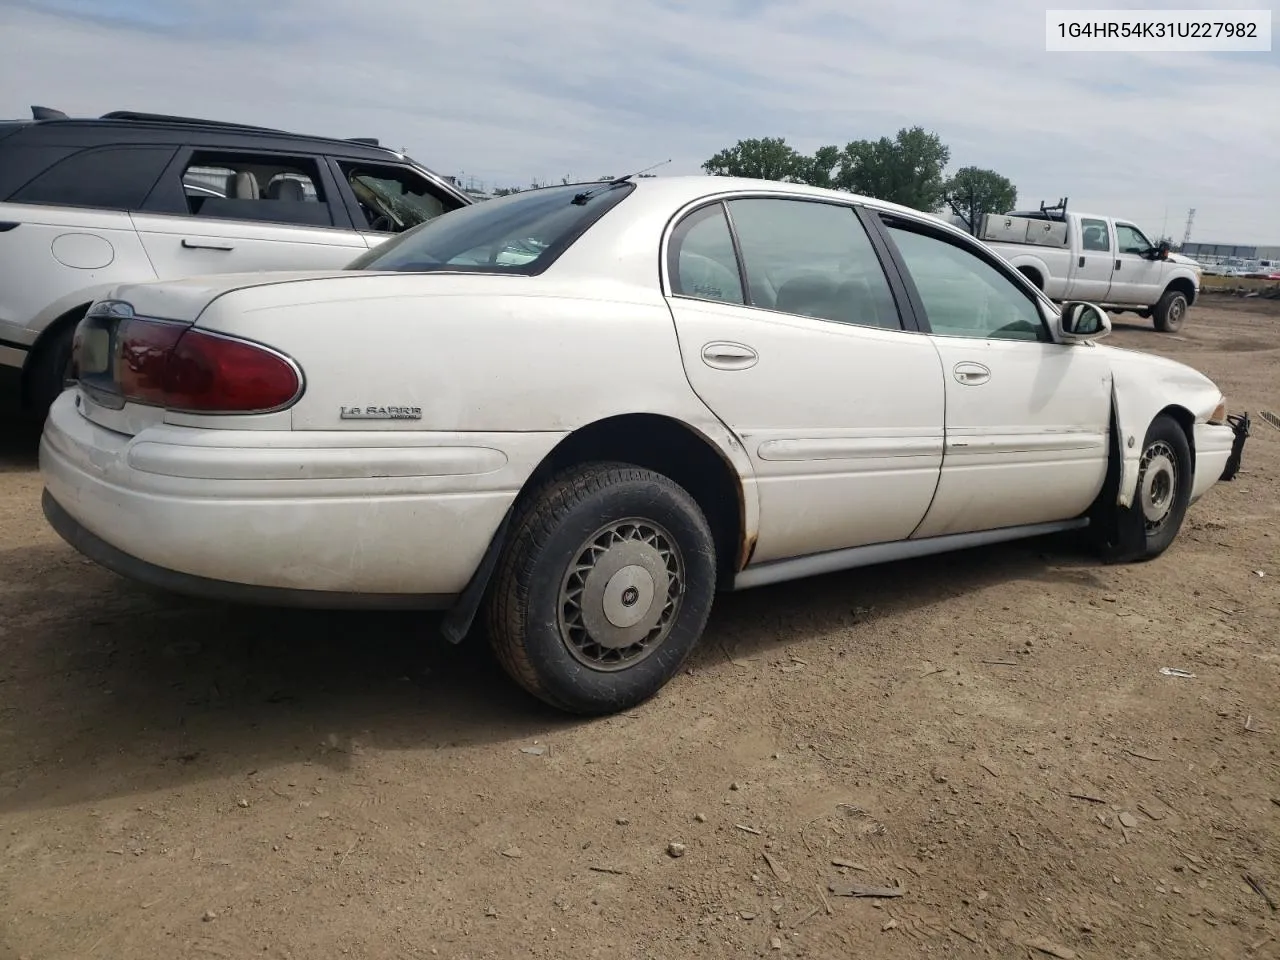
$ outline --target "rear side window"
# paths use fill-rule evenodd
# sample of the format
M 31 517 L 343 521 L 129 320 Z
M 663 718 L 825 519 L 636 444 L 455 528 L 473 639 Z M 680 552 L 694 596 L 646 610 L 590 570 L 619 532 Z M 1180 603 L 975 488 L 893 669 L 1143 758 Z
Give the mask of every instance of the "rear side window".
M 1082 249 L 1086 251 L 1101 252 L 1108 252 L 1110 249 L 1109 234 L 1106 222 L 1101 220 L 1085 218 L 1081 220 Z
M 176 151 L 176 146 L 107 146 L 83 150 L 59 161 L 16 191 L 9 199 L 16 202 L 127 210 L 138 209 Z
M 330 227 L 334 222 L 319 172 L 318 162 L 313 158 L 265 154 L 246 154 L 226 152 L 194 151 L 182 172 L 182 187 L 188 214 L 201 217 Z
M 472 272 L 535 275 L 545 270 L 596 221 L 625 198 L 635 187 L 631 182 L 570 185 L 535 189 L 470 205 L 428 221 L 382 243 L 356 258 L 348 267 L 354 270 L 418 272 Z
M 745 198 L 727 201 L 728 210 L 739 242 L 752 305 L 769 309 L 851 325 L 901 329 L 901 323 L 889 283 L 868 234 L 851 206 L 797 199 Z
M 668 250 L 670 276 L 673 295 L 677 296 L 741 304 L 745 303 L 736 254 L 722 203 L 717 203 L 695 211 L 685 218 L 673 231 Z

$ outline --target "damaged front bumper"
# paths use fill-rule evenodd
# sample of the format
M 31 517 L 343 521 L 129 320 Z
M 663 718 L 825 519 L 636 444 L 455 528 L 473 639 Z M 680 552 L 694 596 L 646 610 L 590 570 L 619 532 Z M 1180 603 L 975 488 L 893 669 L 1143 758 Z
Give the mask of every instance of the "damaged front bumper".
M 1251 419 L 1247 412 L 1236 415 L 1230 415 L 1226 418 L 1234 434 L 1231 451 L 1219 480 L 1221 483 L 1230 481 L 1238 474 L 1241 464 L 1243 449 L 1251 429 Z

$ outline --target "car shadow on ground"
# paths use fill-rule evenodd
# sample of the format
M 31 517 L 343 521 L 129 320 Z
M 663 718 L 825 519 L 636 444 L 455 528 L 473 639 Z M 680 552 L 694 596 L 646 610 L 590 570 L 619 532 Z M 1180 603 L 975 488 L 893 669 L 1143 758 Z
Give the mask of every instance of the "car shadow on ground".
M 435 619 L 423 614 L 307 611 L 220 605 L 158 593 L 117 578 L 58 544 L 0 551 L 0 570 L 17 574 L 0 588 L 7 614 L 0 626 L 0 813 L 49 808 L 159 789 L 307 761 L 342 772 L 363 749 L 396 750 L 449 749 L 508 742 L 512 750 L 589 720 L 560 714 L 523 693 L 501 673 L 478 628 L 461 646 L 449 645 L 434 634 Z M 1008 578 L 1037 581 L 1062 580 L 1094 587 L 1093 564 L 1060 537 L 846 572 L 719 597 L 702 644 L 688 665 L 696 671 L 734 671 L 729 661 L 831 635 L 852 622 L 922 608 Z M 660 696 L 642 709 L 662 709 Z

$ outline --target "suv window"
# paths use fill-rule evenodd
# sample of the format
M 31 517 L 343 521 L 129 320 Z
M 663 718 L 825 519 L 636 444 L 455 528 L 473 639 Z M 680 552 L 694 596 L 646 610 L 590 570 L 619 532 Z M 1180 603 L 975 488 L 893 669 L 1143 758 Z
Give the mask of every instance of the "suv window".
M 457 208 L 460 204 L 454 199 L 446 196 L 428 180 L 410 169 L 396 166 L 338 160 L 338 167 L 348 182 L 364 216 L 368 229 L 380 232 L 398 233 Z
M 1024 340 L 1048 342 L 1051 338 L 1035 301 L 995 267 L 958 244 L 921 232 L 887 224 L 888 232 L 899 250 L 923 304 L 932 333 L 942 336 Z
M 1116 229 L 1118 252 L 1132 254 L 1144 254 L 1153 246 L 1147 238 L 1135 226 L 1116 223 Z
M 57 162 L 16 191 L 10 198 L 11 202 L 34 203 L 126 210 L 138 209 L 176 150 L 175 146 L 133 146 L 117 145 L 82 150 Z
M 1110 250 L 1109 235 L 1106 222 L 1098 219 L 1081 219 L 1082 249 L 1086 251 L 1105 252 Z
M 898 311 L 882 267 L 866 231 L 852 207 L 808 200 L 746 198 L 730 200 L 727 205 L 739 244 L 752 305 L 847 324 L 902 329 Z
M 201 217 L 272 222 L 330 227 L 334 221 L 321 185 L 317 161 L 312 158 L 203 151 L 195 151 L 183 170 L 182 183 L 188 213 Z
M 673 295 L 739 304 L 744 304 L 743 289 L 733 242 L 722 204 L 716 203 L 693 211 L 681 221 L 673 231 L 668 249 L 668 269 Z
M 449 215 L 428 221 L 383 242 L 355 259 L 347 269 L 382 270 L 413 272 L 479 272 L 536 275 L 546 269 L 596 221 L 636 189 L 634 183 L 581 184 L 534 189 L 466 206 Z

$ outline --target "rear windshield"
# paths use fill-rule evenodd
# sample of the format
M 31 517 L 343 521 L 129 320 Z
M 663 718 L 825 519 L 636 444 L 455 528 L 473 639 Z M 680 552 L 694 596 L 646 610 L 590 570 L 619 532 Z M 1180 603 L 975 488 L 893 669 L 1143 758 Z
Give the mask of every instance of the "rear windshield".
M 381 244 L 354 260 L 348 269 L 377 271 L 506 273 L 530 275 L 541 273 L 599 218 L 634 190 L 633 182 L 582 184 L 541 188 L 472 204 L 425 222 Z

